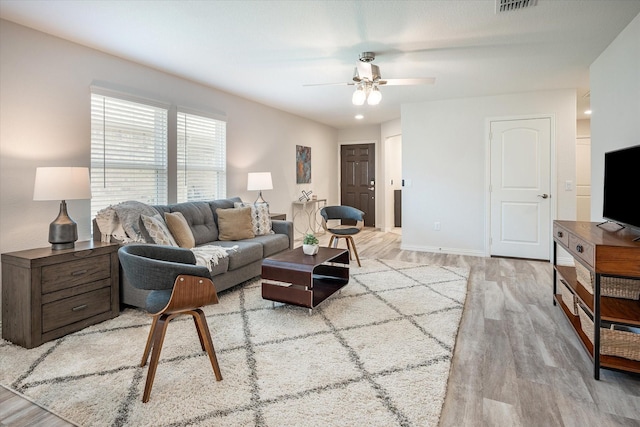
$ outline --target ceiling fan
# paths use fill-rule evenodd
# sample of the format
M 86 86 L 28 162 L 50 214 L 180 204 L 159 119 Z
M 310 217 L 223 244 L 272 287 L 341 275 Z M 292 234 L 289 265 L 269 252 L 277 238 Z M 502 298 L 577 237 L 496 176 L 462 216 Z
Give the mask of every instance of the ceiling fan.
M 356 89 L 352 97 L 352 103 L 355 105 L 363 105 L 366 100 L 369 105 L 376 105 L 381 101 L 382 95 L 378 86 L 389 85 L 411 85 L 434 84 L 436 78 L 416 78 L 394 79 L 382 79 L 379 67 L 371 63 L 375 60 L 375 52 L 362 52 L 359 56 L 359 61 L 356 65 L 352 81 L 343 83 L 307 84 L 303 86 L 336 85 L 355 85 Z

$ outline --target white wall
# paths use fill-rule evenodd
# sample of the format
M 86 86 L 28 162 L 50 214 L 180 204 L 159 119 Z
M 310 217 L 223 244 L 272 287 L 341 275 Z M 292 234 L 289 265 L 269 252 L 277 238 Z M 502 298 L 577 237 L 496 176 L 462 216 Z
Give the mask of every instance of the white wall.
M 403 190 L 403 229 L 402 248 L 407 249 L 477 255 L 485 255 L 485 218 L 487 214 L 485 183 L 486 165 L 487 118 L 550 114 L 555 117 L 555 137 L 556 149 L 552 156 L 556 163 L 557 183 L 553 194 L 556 209 L 552 218 L 575 219 L 575 191 L 565 191 L 557 182 L 575 179 L 576 95 L 575 90 L 553 91 L 458 99 L 408 104 L 402 106 L 403 176 L 405 183 Z M 441 222 L 441 231 L 432 230 L 435 221 Z
M 314 193 L 335 199 L 339 169 L 334 159 L 338 140 L 336 129 L 137 64 L 2 20 L 0 29 L 0 252 L 47 246 L 48 226 L 58 213 L 59 202 L 33 202 L 32 197 L 36 166 L 90 166 L 90 85 L 96 82 L 176 105 L 207 111 L 223 112 L 227 117 L 228 196 L 240 195 L 244 200 L 254 201 L 258 194 L 246 191 L 247 173 L 251 171 L 272 171 L 274 190 L 262 192 L 274 212 L 284 212 L 291 216 L 291 202 L 297 199 L 301 189 L 312 189 Z M 312 147 L 312 184 L 304 186 L 295 185 L 295 148 L 297 144 Z M 69 214 L 79 224 L 79 240 L 90 239 L 90 201 L 69 201 Z
M 640 13 L 634 19 L 593 63 L 590 68 L 591 106 L 592 111 L 591 122 L 591 221 L 602 221 L 604 173 L 604 152 L 640 144 Z M 639 189 L 629 189 L 637 193 Z

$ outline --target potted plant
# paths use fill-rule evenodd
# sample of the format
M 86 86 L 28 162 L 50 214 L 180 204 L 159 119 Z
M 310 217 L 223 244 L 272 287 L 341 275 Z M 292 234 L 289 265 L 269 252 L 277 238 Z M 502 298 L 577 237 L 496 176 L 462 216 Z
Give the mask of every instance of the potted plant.
M 311 233 L 307 233 L 303 238 L 303 252 L 307 255 L 314 255 L 318 253 L 319 247 L 319 242 L 316 236 Z

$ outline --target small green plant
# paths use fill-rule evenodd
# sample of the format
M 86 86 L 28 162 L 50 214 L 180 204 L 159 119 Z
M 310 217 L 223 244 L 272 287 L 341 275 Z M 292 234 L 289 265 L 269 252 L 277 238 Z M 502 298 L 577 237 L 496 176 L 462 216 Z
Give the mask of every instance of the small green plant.
M 314 234 L 310 233 L 309 233 L 305 235 L 303 239 L 303 244 L 310 245 L 316 245 L 320 242 L 319 241 Z

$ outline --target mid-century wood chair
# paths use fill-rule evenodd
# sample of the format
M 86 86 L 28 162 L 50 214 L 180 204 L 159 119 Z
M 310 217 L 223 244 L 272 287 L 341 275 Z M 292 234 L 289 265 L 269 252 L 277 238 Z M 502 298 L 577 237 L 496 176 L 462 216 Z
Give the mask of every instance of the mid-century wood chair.
M 340 238 L 345 239 L 347 247 L 350 253 L 350 259 L 352 253 L 355 255 L 358 265 L 361 266 L 355 243 L 352 236 L 360 232 L 364 225 L 364 213 L 357 208 L 346 206 L 329 206 L 323 207 L 320 211 L 322 219 L 322 225 L 325 231 L 331 234 L 330 240 L 328 246 L 337 247 Z M 335 226 L 328 226 L 328 220 L 340 220 L 340 224 Z M 342 224 L 342 221 L 351 222 L 355 222 L 355 225 Z
M 207 352 L 217 381 L 223 380 L 221 374 L 207 322 L 201 306 L 218 303 L 217 293 L 207 268 L 195 265 L 195 256 L 190 250 L 165 246 L 137 244 L 129 244 L 120 248 L 118 253 L 123 272 L 132 285 L 140 289 L 152 290 L 146 301 L 146 310 L 153 316 L 153 320 L 140 366 L 145 366 L 151 352 L 151 358 L 142 401 L 148 403 L 165 335 L 169 322 L 178 315 L 187 314 L 193 317 L 202 350 Z

